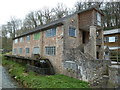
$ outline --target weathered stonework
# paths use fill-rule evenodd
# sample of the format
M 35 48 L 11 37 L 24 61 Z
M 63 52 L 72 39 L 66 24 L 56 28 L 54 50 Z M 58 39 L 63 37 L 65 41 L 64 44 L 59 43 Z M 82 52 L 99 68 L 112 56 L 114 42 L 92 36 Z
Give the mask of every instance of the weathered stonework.
M 109 65 L 111 64 L 110 60 L 95 60 L 83 54 L 79 49 L 80 48 L 76 48 L 74 49 L 70 49 L 65 51 L 65 55 L 63 63 L 64 67 L 64 71 L 63 69 L 65 75 L 66 75 L 77 78 L 81 80 L 93 82 L 94 80 L 99 78 L 103 76 L 101 75 L 107 74 L 107 70 Z M 73 67 L 74 68 L 69 68 L 71 67 L 69 66 Z M 70 63 L 74 63 L 73 65 Z M 69 67 L 67 67 L 68 65 Z M 73 62 L 70 62 L 71 61 Z
M 111 88 L 120 88 L 120 66 L 118 65 L 111 65 L 113 66 L 109 66 L 109 76 L 108 87 Z

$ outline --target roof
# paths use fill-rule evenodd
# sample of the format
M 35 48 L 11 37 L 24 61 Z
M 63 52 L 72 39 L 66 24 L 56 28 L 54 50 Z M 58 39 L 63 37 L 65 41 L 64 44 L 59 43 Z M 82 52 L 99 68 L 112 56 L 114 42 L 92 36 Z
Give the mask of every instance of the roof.
M 116 29 L 108 30 L 104 31 L 104 35 L 115 34 L 120 33 L 120 28 Z
M 77 14 L 87 11 L 94 9 L 96 10 L 103 15 L 103 13 L 101 11 L 94 7 L 93 7 L 80 11 L 75 12 L 75 13 L 62 18 L 51 22 L 47 24 L 39 26 L 34 29 L 30 30 L 26 32 L 21 35 L 14 38 L 13 39 L 19 38 L 33 33 L 45 30 L 49 29 L 53 27 L 62 25 L 65 23 L 63 23 L 65 19 L 70 18 L 70 17 L 75 15 L 76 14 Z

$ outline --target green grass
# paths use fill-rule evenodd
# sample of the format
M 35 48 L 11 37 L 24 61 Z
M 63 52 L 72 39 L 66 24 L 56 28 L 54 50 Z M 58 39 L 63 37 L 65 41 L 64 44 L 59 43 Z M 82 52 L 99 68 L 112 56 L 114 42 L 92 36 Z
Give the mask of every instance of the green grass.
M 2 63 L 6 68 L 7 66 L 8 70 L 12 77 L 16 78 L 15 79 L 21 83 L 22 83 L 23 86 L 29 88 L 89 88 L 88 83 L 77 79 L 73 78 L 63 75 L 58 74 L 54 75 L 49 75 L 51 76 L 46 75 L 46 76 L 36 74 L 38 73 L 32 72 L 27 72 L 26 74 L 25 70 L 25 66 L 22 65 L 16 62 L 10 60 L 6 60 L 4 57 Z

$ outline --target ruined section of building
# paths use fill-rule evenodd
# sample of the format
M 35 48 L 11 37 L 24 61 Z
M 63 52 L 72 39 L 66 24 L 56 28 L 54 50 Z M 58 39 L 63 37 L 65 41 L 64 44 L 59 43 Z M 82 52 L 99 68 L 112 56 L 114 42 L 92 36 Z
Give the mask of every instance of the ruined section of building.
M 14 38 L 13 47 L 13 55 L 17 55 L 27 57 L 32 57 L 39 54 L 40 57 L 48 58 L 52 64 L 55 69 L 56 72 L 59 73 L 64 73 L 64 61 L 66 61 L 67 50 L 72 49 L 73 47 L 73 49 L 77 48 L 82 54 L 84 56 L 88 58 L 87 60 L 89 60 L 91 58 L 93 60 L 97 59 L 101 60 L 104 58 L 103 55 L 104 50 L 103 46 L 103 29 L 102 25 L 103 19 L 103 13 L 99 10 L 95 8 L 90 8 L 90 9 L 79 11 L 73 14 L 68 16 L 52 22 L 48 24 L 41 26 L 40 26 L 29 32 L 25 33 L 20 36 Z M 98 61 L 97 65 L 103 61 Z M 80 60 L 79 62 L 82 62 L 82 57 Z

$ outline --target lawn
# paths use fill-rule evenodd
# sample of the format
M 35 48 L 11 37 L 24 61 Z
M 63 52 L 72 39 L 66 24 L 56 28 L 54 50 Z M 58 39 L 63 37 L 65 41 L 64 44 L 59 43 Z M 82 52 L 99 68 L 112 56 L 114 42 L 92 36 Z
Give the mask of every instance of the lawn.
M 77 79 L 73 78 L 63 75 L 59 74 L 53 75 L 45 75 L 47 76 L 40 75 L 34 72 L 25 72 L 25 66 L 22 65 L 16 62 L 10 60 L 6 60 L 3 56 L 3 58 L 2 62 L 3 66 L 7 67 L 10 74 L 10 75 L 23 85 L 24 87 L 29 88 L 89 88 L 88 83 Z

